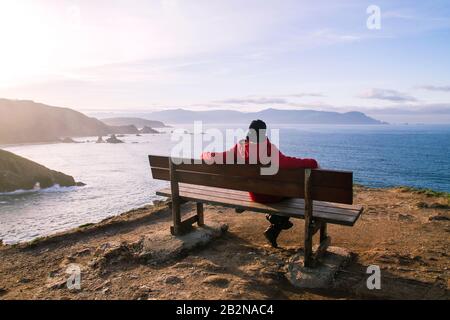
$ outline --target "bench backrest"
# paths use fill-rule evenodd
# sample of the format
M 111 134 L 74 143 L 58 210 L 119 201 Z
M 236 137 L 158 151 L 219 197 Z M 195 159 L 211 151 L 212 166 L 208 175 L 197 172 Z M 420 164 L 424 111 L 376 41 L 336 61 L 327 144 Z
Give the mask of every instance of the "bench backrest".
M 194 159 L 184 159 L 182 164 L 172 165 L 176 173 L 176 180 L 181 183 L 186 183 L 205 186 L 245 191 L 263 194 L 296 198 L 305 198 L 305 169 L 280 169 L 276 175 L 260 175 L 261 166 L 249 164 L 220 164 L 194 163 Z M 347 204 L 353 204 L 353 172 L 316 169 L 311 171 L 311 196 L 312 200 L 324 201 Z M 170 158 L 165 156 L 148 155 L 152 173 L 154 179 L 170 181 Z

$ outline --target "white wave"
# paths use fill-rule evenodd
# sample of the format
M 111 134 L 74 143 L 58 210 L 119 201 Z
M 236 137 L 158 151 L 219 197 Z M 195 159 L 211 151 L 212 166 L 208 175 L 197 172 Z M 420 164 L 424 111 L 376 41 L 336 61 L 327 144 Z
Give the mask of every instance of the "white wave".
M 51 187 L 47 188 L 35 188 L 27 190 L 23 189 L 19 189 L 11 192 L 0 192 L 0 196 L 4 196 L 17 195 L 32 193 L 50 193 L 67 192 L 76 190 L 80 186 L 77 186 L 63 187 L 58 184 L 56 184 Z

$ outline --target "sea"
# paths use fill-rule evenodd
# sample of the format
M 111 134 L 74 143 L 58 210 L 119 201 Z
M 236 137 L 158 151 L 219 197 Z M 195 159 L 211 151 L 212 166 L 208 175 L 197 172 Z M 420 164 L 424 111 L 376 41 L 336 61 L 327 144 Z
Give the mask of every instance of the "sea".
M 197 157 L 202 149 L 209 150 L 225 148 L 233 144 L 233 138 L 217 144 L 211 143 L 212 134 L 227 136 L 227 132 L 236 133 L 236 140 L 245 136 L 245 125 L 205 125 L 200 131 L 190 124 L 161 129 L 161 134 L 126 135 L 118 138 L 126 142 L 122 144 L 96 144 L 97 137 L 84 137 L 74 138 L 81 143 L 61 143 L 0 146 L 1 148 L 37 162 L 49 168 L 63 172 L 86 184 L 82 187 L 54 187 L 28 191 L 20 190 L 10 193 L 0 193 L 0 239 L 7 244 L 29 241 L 35 238 L 52 234 L 90 223 L 94 223 L 129 210 L 147 205 L 160 198 L 154 195 L 157 189 L 166 186 L 167 182 L 152 179 L 147 156 L 151 154 L 168 155 L 177 147 Z M 290 156 L 315 158 L 323 168 L 353 171 L 355 183 L 378 188 L 397 186 L 408 186 L 450 192 L 450 125 L 279 125 L 269 129 L 269 135 L 283 153 Z

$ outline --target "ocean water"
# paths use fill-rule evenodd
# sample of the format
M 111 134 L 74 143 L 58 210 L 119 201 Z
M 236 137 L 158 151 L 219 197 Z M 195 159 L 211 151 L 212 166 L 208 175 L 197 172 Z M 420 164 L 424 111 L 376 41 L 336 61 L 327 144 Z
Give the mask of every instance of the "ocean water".
M 154 191 L 167 183 L 153 180 L 150 173 L 147 154 L 168 155 L 177 141 L 171 141 L 170 129 L 164 129 L 165 133 L 154 135 L 128 135 L 122 138 L 126 144 L 95 144 L 96 136 L 76 139 L 89 142 L 74 144 L 44 144 L 9 146 L 3 148 L 49 167 L 74 176 L 76 180 L 84 182 L 87 186 L 66 188 L 54 187 L 44 190 L 20 191 L 0 195 L 0 238 L 6 243 L 15 243 L 58 232 L 89 223 L 93 223 L 128 210 L 148 204 L 157 198 Z M 354 171 L 355 182 L 374 187 L 383 187 L 404 185 L 450 192 L 450 125 L 391 125 L 369 126 L 325 126 L 313 125 L 291 126 L 279 126 L 279 147 L 287 155 L 316 158 L 322 167 Z M 185 134 L 185 145 L 192 150 L 194 135 Z M 192 133 L 192 125 L 180 126 Z M 203 128 L 206 132 L 215 125 Z M 217 126 L 223 132 L 226 126 Z

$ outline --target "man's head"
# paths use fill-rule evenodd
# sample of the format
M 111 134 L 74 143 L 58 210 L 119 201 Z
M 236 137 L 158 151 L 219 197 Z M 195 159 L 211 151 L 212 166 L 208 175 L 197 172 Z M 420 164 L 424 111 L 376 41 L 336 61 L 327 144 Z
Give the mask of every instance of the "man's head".
M 247 140 L 258 143 L 259 141 L 259 137 L 261 137 L 261 139 L 264 139 L 266 135 L 266 131 L 267 127 L 264 121 L 257 119 L 259 120 L 254 120 L 251 122 L 247 136 Z

